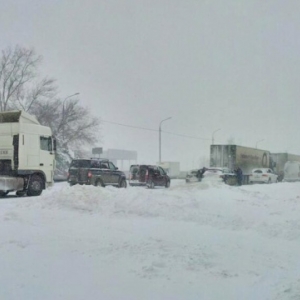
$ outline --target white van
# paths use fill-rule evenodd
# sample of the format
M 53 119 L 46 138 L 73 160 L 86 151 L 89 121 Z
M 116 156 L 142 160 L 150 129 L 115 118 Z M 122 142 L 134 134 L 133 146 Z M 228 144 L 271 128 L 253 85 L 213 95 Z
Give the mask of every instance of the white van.
M 300 181 L 300 162 L 294 161 L 287 161 L 284 166 L 284 181 L 288 182 L 299 181 Z

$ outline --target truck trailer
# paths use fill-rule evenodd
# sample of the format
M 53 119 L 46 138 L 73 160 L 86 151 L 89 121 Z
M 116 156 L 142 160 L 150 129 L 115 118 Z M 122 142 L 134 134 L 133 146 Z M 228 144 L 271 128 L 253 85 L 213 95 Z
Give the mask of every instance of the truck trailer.
M 273 168 L 273 163 L 270 152 L 266 150 L 259 149 L 234 145 L 211 145 L 210 150 L 210 167 L 226 167 L 233 170 L 237 167 L 241 168 L 243 172 L 243 183 L 245 184 L 249 183 L 249 176 L 253 168 Z
M 18 196 L 28 195 L 29 196 L 37 196 L 41 194 L 43 190 L 49 186 L 53 185 L 53 177 L 55 165 L 55 153 L 56 143 L 50 128 L 46 126 L 42 126 L 35 117 L 23 111 L 9 111 L 0 113 L 0 197 L 6 196 L 10 192 L 15 191 Z
M 271 157 L 274 163 L 274 169 L 275 173 L 279 175 L 278 180 L 279 181 L 285 180 L 284 179 L 284 169 L 287 162 L 300 162 L 300 155 L 291 154 L 287 153 L 271 153 Z
M 175 179 L 175 178 L 179 178 L 180 174 L 180 162 L 163 162 L 159 163 L 156 163 L 166 171 L 170 178 Z

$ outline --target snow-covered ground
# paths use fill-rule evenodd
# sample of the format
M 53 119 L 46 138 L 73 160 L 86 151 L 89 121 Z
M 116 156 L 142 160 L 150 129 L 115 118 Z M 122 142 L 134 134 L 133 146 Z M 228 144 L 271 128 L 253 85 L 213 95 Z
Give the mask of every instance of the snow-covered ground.
M 173 180 L 169 189 L 159 188 L 152 190 L 141 187 L 131 187 L 120 189 L 111 187 L 75 186 L 71 188 L 65 182 L 56 184 L 39 197 L 28 197 L 18 198 L 12 195 L 0 200 L 0 300 L 29 300 L 136 299 L 221 299 L 255 300 L 264 299 L 300 299 L 300 183 L 284 183 L 235 187 L 225 185 L 197 183 L 189 184 L 179 180 Z

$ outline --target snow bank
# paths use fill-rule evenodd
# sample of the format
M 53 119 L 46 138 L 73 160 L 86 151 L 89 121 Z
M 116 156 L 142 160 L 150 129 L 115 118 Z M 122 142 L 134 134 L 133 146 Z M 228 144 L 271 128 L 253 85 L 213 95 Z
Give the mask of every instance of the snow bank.
M 189 184 L 173 179 L 171 189 L 157 188 L 153 190 L 142 187 L 129 187 L 125 189 L 78 186 L 70 187 L 65 183 L 58 183 L 38 197 L 1 199 L 0 228 L 0 266 L 0 299 L 24 300 L 29 299 L 173 299 L 267 299 L 297 299 L 299 292 L 300 202 L 300 183 L 285 183 L 236 187 L 217 184 Z

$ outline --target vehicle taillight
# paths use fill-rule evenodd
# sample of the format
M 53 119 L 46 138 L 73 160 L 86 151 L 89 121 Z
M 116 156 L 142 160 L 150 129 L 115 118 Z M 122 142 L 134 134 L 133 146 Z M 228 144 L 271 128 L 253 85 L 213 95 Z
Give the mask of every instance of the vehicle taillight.
M 89 170 L 88 175 L 87 173 L 88 178 L 91 178 L 92 176 L 92 174 Z
M 268 177 L 268 175 L 266 174 L 262 174 L 263 177 Z

